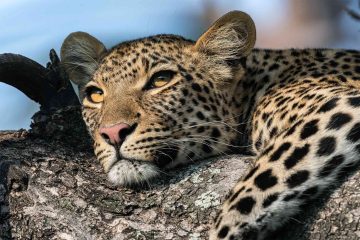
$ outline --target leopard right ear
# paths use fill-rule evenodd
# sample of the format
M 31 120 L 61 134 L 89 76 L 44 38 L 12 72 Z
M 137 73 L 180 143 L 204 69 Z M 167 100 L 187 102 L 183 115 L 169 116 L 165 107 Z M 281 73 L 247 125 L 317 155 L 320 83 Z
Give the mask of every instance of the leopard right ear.
M 256 30 L 255 25 L 251 17 L 244 12 L 238 11 L 231 11 L 220 18 L 197 40 L 194 47 L 197 51 L 209 56 L 210 56 L 213 61 L 222 60 L 230 61 L 238 59 L 249 54 L 255 45 L 256 35 Z
M 83 86 L 90 80 L 95 71 L 98 67 L 99 62 L 101 58 L 107 51 L 103 43 L 102 43 L 94 37 L 84 32 L 73 32 L 65 39 L 61 47 L 61 59 L 62 65 L 71 80 L 81 88 Z

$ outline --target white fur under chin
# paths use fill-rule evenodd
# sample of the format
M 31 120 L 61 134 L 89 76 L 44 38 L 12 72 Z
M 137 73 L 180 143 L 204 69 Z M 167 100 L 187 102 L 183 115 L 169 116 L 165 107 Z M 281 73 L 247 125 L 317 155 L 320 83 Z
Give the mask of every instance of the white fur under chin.
M 132 185 L 141 184 L 159 175 L 158 168 L 154 165 L 150 163 L 144 162 L 135 162 L 128 160 L 120 160 L 113 165 L 110 170 L 108 174 L 109 181 L 117 185 L 124 186 Z

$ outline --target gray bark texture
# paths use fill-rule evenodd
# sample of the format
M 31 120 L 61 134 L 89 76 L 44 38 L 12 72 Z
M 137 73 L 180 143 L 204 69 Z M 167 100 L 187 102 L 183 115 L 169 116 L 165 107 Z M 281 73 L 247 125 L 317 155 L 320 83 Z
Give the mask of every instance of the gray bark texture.
M 35 115 L 31 130 L 7 131 L 0 132 L 0 239 L 182 239 L 207 239 L 207 231 L 225 196 L 240 177 L 248 171 L 252 163 L 252 158 L 245 156 L 228 156 L 199 162 L 187 167 L 166 173 L 163 177 L 150 185 L 131 189 L 118 187 L 111 185 L 93 155 L 91 143 L 81 119 L 79 107 L 68 107 L 49 116 L 39 113 Z M 269 239 L 328 239 L 360 239 L 360 173 L 356 171 L 315 203 L 306 207 L 306 211 L 293 218 L 290 223 Z

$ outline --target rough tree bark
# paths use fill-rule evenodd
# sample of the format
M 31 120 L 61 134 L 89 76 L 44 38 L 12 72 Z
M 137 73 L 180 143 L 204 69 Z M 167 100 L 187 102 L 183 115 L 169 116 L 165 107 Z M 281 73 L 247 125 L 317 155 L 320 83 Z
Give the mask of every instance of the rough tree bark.
M 91 151 L 91 143 L 83 125 L 78 107 L 71 107 L 59 111 L 51 116 L 35 116 L 31 131 L 8 131 L 0 133 L 0 202 L 1 206 L 0 239 L 194 239 L 206 239 L 209 225 L 225 196 L 237 179 L 243 175 L 251 165 L 250 157 L 229 156 L 200 162 L 188 167 L 167 173 L 163 178 L 143 188 L 133 189 L 115 187 L 107 182 L 106 178 Z M 330 195 L 322 198 L 315 204 L 309 205 L 308 211 L 296 217 L 281 231 L 270 239 L 360 239 L 360 172 L 351 176 Z
M 58 97 L 40 91 L 36 94 L 28 93 L 35 99 L 44 99 L 42 111 L 36 114 L 30 131 L 0 131 L 0 239 L 144 239 L 206 239 L 209 226 L 226 195 L 237 180 L 251 167 L 252 159 L 246 156 L 224 156 L 220 158 L 202 161 L 164 174 L 162 178 L 148 185 L 135 189 L 116 187 L 108 183 L 104 174 L 92 153 L 91 141 L 82 122 L 79 107 L 67 106 L 77 102 L 67 80 L 63 79 L 57 67 L 59 59 L 53 51 L 51 63 L 46 70 L 39 69 L 47 72 L 38 76 L 55 76 L 59 78 L 49 77 L 42 82 Z M 286 226 L 270 238 L 287 240 L 324 239 L 360 239 L 360 172 L 353 171 L 352 175 L 344 179 L 345 183 L 340 183 L 314 204 L 309 205 L 306 211 L 293 218 Z M 11 85 L 22 88 L 27 84 L 10 80 Z M 23 61 L 19 55 L 13 58 L 6 54 L 5 59 Z M 0 70 L 0 81 L 8 82 L 2 76 L 10 76 L 6 70 L 4 75 Z M 19 82 L 24 75 L 17 73 L 15 80 Z M 60 105 L 61 109 L 55 112 L 51 109 Z M 17 69 L 10 66 L 5 61 L 6 69 Z M 0 68 L 5 65 L 0 60 Z M 38 82 L 42 79 L 33 79 Z M 25 59 L 27 63 L 34 64 Z

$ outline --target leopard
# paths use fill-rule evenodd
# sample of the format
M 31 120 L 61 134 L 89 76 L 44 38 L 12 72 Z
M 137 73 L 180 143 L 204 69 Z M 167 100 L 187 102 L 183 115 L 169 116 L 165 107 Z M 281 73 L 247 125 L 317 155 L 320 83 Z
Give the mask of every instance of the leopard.
M 94 151 L 110 182 L 122 186 L 129 186 L 157 179 L 163 172 L 176 167 L 227 153 L 248 154 L 253 160 L 253 166 L 247 174 L 240 178 L 228 195 L 209 232 L 209 239 L 263 239 L 286 224 L 291 217 L 301 212 L 305 203 L 310 202 L 338 182 L 340 177 L 360 164 L 360 51 L 339 49 L 255 49 L 256 31 L 254 22 L 249 15 L 241 11 L 231 11 L 217 20 L 195 41 L 171 34 L 161 34 L 134 40 L 124 41 L 109 49 L 99 40 L 85 32 L 73 32 L 65 39 L 61 48 L 62 65 L 69 77 L 79 88 L 79 96 L 82 102 L 82 115 L 94 143 Z

